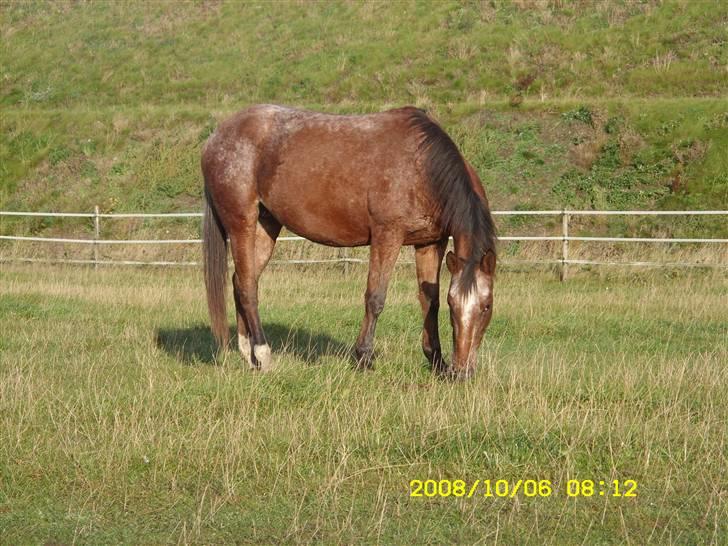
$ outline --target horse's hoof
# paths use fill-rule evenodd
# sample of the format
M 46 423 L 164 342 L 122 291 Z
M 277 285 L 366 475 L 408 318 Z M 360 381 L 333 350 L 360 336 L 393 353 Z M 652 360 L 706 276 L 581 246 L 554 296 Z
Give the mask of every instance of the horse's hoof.
M 254 354 L 257 364 L 256 368 L 262 372 L 268 372 L 274 370 L 274 364 L 272 358 L 270 347 L 266 344 L 264 345 L 258 345 L 254 347 Z
M 356 369 L 364 371 L 374 369 L 374 355 L 373 351 L 369 350 L 360 350 L 356 349 L 354 354 L 355 358 L 355 365 Z
M 374 370 L 373 358 L 370 358 L 363 359 L 356 359 L 355 365 L 355 369 L 362 371 L 370 371 Z
M 250 370 L 257 370 L 258 366 L 254 362 L 252 353 L 252 349 L 249 338 L 238 333 L 238 346 L 239 350 L 248 366 Z
M 473 378 L 475 374 L 475 369 L 473 368 L 455 369 L 451 367 L 438 373 L 438 376 L 443 379 L 450 381 L 457 382 L 467 381 Z
M 430 360 L 430 367 L 432 371 L 437 375 L 441 375 L 446 372 L 449 368 L 447 362 L 442 359 Z

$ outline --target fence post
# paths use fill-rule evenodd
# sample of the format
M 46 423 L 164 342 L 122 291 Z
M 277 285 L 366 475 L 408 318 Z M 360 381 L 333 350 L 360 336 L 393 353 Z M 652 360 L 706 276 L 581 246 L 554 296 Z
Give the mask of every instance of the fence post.
M 562 240 L 561 257 L 560 280 L 562 282 L 566 281 L 568 272 L 568 267 L 567 263 L 568 257 L 568 237 L 569 219 L 569 215 L 566 210 L 562 210 Z
M 339 260 L 342 262 L 342 269 L 344 274 L 348 274 L 349 270 L 349 249 L 346 247 L 340 247 L 338 253 Z
M 94 212 L 94 241 L 93 245 L 94 269 L 98 269 L 98 244 L 97 242 L 100 237 L 100 225 L 99 206 L 96 204 Z

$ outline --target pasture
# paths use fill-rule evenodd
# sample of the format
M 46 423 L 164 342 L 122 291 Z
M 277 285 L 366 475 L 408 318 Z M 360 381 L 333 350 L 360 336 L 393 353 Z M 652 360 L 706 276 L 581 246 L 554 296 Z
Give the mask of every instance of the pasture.
M 3 543 L 266 543 L 322 541 L 328 543 L 550 543 L 719 544 L 727 540 L 728 462 L 728 357 L 725 273 L 609 272 L 583 273 L 563 284 L 547 273 L 499 271 L 493 321 L 481 347 L 478 374 L 471 382 L 451 383 L 432 378 L 419 347 L 421 321 L 412 267 L 400 266 L 395 272 L 374 345 L 378 356 L 374 372 L 355 372 L 349 354 L 362 317 L 365 270 L 270 268 L 261 279 L 261 315 L 278 364 L 268 375 L 247 371 L 237 351 L 216 352 L 209 332 L 201 273 L 188 270 L 92 269 L 4 266 L 0 288 L 0 535 Z M 410 497 L 410 480 L 485 480 L 549 480 L 554 487 L 551 496 L 487 497 L 481 488 L 471 497 Z M 636 497 L 567 495 L 567 480 L 636 481 Z M 449 354 L 450 333 L 444 297 L 440 331 Z
M 278 367 L 268 375 L 248 371 L 237 351 L 217 351 L 210 334 L 201 272 L 189 269 L 94 269 L 8 265 L 9 258 L 89 259 L 91 246 L 2 243 L 0 261 L 0 544 L 442 543 L 533 544 L 726 544 L 728 540 L 728 279 L 726 270 L 571 270 L 568 283 L 559 283 L 552 273 L 501 268 L 496 283 L 493 321 L 480 349 L 478 373 L 471 382 L 449 383 L 432 377 L 419 346 L 421 321 L 412 265 L 398 266 L 375 337 L 376 369 L 356 372 L 350 354 L 362 320 L 366 267 L 272 267 L 261 277 L 261 315 Z M 254 103 L 270 102 L 334 113 L 369 113 L 412 103 L 433 113 L 479 173 L 494 210 L 712 210 L 728 204 L 727 2 L 674 0 L 318 2 L 76 2 L 36 0 L 4 3 L 0 12 L 0 201 L 2 210 L 121 213 L 199 211 L 202 200 L 200 147 L 224 117 Z M 726 238 L 725 217 L 573 218 L 569 233 L 581 236 Z M 571 246 L 572 260 L 727 263 L 724 248 L 622 243 Z M 105 239 L 198 238 L 198 221 L 108 218 L 98 232 Z M 0 235 L 93 238 L 96 228 L 91 218 L 2 217 Z M 98 250 L 103 260 L 200 260 L 197 247 L 136 248 L 114 243 Z M 562 232 L 559 218 L 499 217 L 501 235 L 554 235 Z M 512 241 L 500 247 L 504 260 L 554 260 L 560 242 Z M 279 247 L 276 259 L 331 258 L 330 250 L 299 244 Z M 443 293 L 440 332 L 449 355 L 450 331 Z M 423 480 L 423 495 L 412 498 L 411 481 Z

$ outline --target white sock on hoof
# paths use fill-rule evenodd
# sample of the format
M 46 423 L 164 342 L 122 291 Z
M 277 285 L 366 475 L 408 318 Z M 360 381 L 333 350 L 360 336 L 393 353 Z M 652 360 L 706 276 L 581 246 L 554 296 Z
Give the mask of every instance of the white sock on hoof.
M 245 359 L 251 368 L 254 368 L 253 364 L 251 352 L 251 347 L 250 342 L 248 337 L 238 333 L 238 343 L 239 349 Z
M 255 359 L 259 362 L 261 371 L 270 371 L 273 367 L 273 365 L 270 347 L 267 344 L 263 345 L 256 345 L 254 348 Z

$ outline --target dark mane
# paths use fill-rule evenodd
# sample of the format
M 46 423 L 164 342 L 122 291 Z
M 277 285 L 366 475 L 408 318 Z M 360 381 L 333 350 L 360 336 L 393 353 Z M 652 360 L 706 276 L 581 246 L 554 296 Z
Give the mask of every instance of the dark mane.
M 474 269 L 487 251 L 496 252 L 496 229 L 489 210 L 485 202 L 473 189 L 466 164 L 456 145 L 440 126 L 423 111 L 414 108 L 409 118 L 410 126 L 422 136 L 418 146 L 418 153 L 422 154 L 427 175 L 433 195 L 440 206 L 441 220 L 448 233 L 453 236 L 469 235 L 472 245 L 472 254 L 463 271 L 463 281 L 466 287 L 471 287 L 474 280 Z

